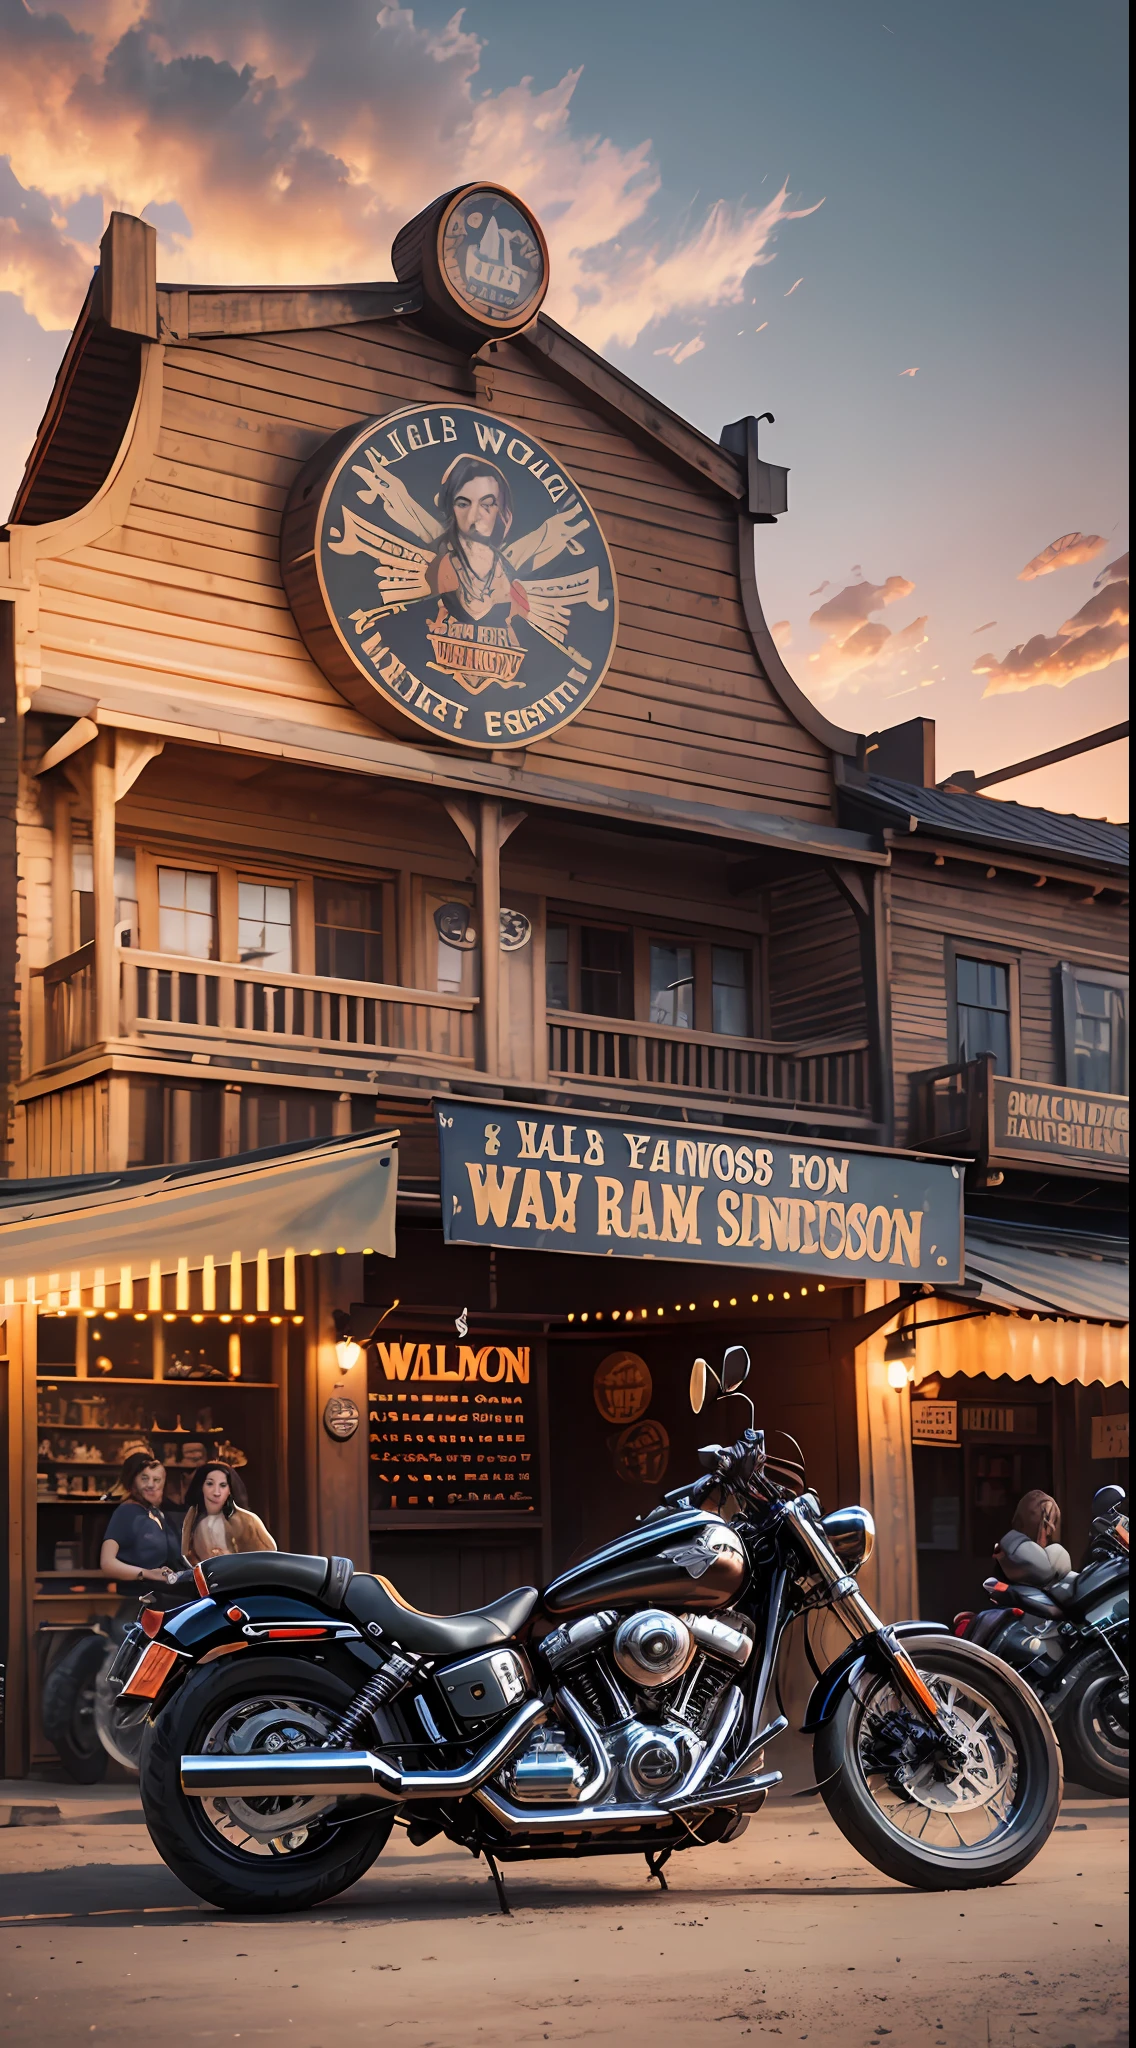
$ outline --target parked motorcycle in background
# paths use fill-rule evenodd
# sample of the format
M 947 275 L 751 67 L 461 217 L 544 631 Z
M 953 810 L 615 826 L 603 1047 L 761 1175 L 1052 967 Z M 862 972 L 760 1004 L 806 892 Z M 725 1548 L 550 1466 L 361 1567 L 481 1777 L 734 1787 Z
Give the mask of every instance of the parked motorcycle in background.
M 643 1855 L 653 1876 L 679 1850 L 735 1840 L 782 1774 L 766 1767 L 766 1749 L 789 1725 L 780 1707 L 778 1668 L 792 1624 L 832 1611 L 851 1641 L 818 1679 L 804 1721 L 813 1738 L 817 1788 L 848 1841 L 892 1878 L 927 1890 L 998 1884 L 1019 1872 L 1043 1847 L 1057 1817 L 1062 1787 L 1060 1752 L 1037 1698 L 1005 1662 L 940 1625 L 913 1621 L 888 1626 L 872 1610 L 855 1581 L 875 1541 L 871 1516 L 859 1506 L 824 1514 L 800 1461 L 769 1456 L 750 1403 L 741 1393 L 750 1358 L 731 1347 L 718 1377 L 697 1360 L 691 1376 L 691 1404 L 700 1413 L 709 1383 L 749 1404 L 751 1421 L 734 1444 L 700 1450 L 703 1475 L 668 1496 L 624 1535 L 557 1576 L 542 1592 L 526 1587 L 486 1607 L 450 1617 L 416 1611 L 383 1577 L 355 1571 L 349 1559 L 258 1553 L 210 1558 L 193 1573 L 198 1599 L 175 1612 L 145 1614 L 121 1650 L 111 1677 L 123 1704 L 145 1705 L 140 1787 L 151 1838 L 169 1867 L 204 1899 L 231 1911 L 278 1911 L 306 1907 L 346 1889 L 382 1851 L 396 1819 L 416 1846 L 442 1835 L 488 1861 L 506 1911 L 498 1865 L 548 1856 Z
M 955 1616 L 954 1635 L 995 1653 L 1023 1677 L 1044 1704 L 1059 1739 L 1070 1779 L 1100 1792 L 1129 1796 L 1129 1525 L 1123 1488 L 1110 1484 L 1094 1495 L 1089 1553 L 1083 1569 L 1067 1573 L 1043 1587 L 991 1578 L 983 1583 L 992 1603 L 986 1609 Z

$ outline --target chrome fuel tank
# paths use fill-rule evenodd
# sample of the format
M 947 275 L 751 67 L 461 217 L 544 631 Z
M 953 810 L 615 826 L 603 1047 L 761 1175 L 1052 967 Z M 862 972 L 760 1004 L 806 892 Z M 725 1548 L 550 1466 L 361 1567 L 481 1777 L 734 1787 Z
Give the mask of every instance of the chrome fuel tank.
M 544 1592 L 543 1606 L 550 1615 L 568 1615 L 599 1606 L 620 1606 L 641 1601 L 659 1603 L 699 1612 L 727 1606 L 741 1594 L 750 1572 L 743 1544 L 729 1523 L 711 1513 L 689 1509 L 653 1515 L 627 1534 L 605 1545 L 555 1578 Z

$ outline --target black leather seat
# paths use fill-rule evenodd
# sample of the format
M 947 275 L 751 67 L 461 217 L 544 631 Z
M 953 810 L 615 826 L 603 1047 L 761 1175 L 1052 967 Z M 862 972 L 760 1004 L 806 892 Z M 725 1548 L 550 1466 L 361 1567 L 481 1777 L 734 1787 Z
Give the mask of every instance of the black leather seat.
M 994 1606 L 1001 1608 L 1016 1608 L 1044 1619 L 1059 1618 L 1064 1610 L 1051 1596 L 1054 1587 L 1045 1590 L 1022 1583 L 1010 1584 L 1000 1581 L 988 1580 L 985 1584 Z
M 344 1611 L 363 1626 L 409 1652 L 432 1657 L 458 1656 L 506 1642 L 525 1624 L 537 1603 L 538 1593 L 535 1587 L 521 1587 L 481 1609 L 452 1615 L 426 1614 L 405 1601 L 391 1582 L 380 1576 L 357 1573 L 352 1577 L 344 1596 Z
M 353 1565 L 349 1559 L 283 1552 L 256 1551 L 213 1557 L 198 1567 L 211 1594 L 217 1599 L 254 1591 L 289 1593 L 318 1602 L 337 1611 L 342 1607 L 344 1595 L 353 1573 Z

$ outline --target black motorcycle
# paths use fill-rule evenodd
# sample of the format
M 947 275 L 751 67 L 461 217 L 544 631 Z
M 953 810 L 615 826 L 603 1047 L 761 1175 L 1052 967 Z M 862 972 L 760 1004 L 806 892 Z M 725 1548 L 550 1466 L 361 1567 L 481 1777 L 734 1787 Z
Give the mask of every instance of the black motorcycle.
M 1043 1588 L 991 1578 L 983 1582 L 991 1603 L 986 1609 L 955 1616 L 955 1635 L 993 1652 L 1020 1674 L 1038 1695 L 1053 1722 L 1071 1779 L 1098 1791 L 1127 1797 L 1129 1789 L 1129 1528 L 1123 1488 L 1107 1485 L 1094 1496 L 1091 1540 L 1086 1564 Z
M 397 1819 L 417 1846 L 441 1834 L 486 1859 L 508 1911 L 498 1865 L 517 1859 L 640 1853 L 655 1876 L 676 1850 L 735 1840 L 782 1774 L 765 1766 L 765 1747 L 786 1728 L 776 1673 L 789 1628 L 826 1609 L 841 1619 L 852 1641 L 817 1679 L 803 1727 L 813 1735 L 817 1788 L 848 1841 L 891 1878 L 930 1890 L 984 1886 L 1010 1879 L 1038 1853 L 1056 1821 L 1063 1779 L 1051 1724 L 1031 1691 L 1001 1659 L 933 1623 L 882 1624 L 858 1589 L 855 1575 L 875 1540 L 871 1516 L 859 1506 L 824 1515 L 797 1457 L 767 1457 L 763 1433 L 750 1425 L 734 1444 L 701 1450 L 702 1477 L 668 1495 L 631 1530 L 538 1590 L 525 1586 L 475 1612 L 443 1616 L 419 1612 L 385 1578 L 355 1571 L 349 1559 L 264 1553 L 216 1557 L 193 1571 L 195 1598 L 177 1612 L 145 1614 L 115 1665 L 122 1701 L 151 1701 L 139 1776 L 148 1829 L 163 1860 L 194 1892 L 222 1908 L 245 1912 L 308 1907 L 344 1890 L 372 1865 Z M 736 1395 L 750 1368 L 745 1350 L 731 1348 L 719 1379 L 697 1360 L 690 1393 L 699 1413 L 709 1380 Z

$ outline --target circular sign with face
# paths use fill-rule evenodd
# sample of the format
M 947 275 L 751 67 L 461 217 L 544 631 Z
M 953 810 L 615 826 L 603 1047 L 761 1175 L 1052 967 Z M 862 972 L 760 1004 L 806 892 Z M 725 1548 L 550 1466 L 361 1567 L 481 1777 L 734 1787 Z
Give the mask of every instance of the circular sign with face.
M 593 1386 L 595 1404 L 604 1421 L 613 1424 L 628 1425 L 644 1415 L 650 1403 L 653 1389 L 652 1375 L 644 1359 L 630 1351 L 618 1351 L 607 1356 L 596 1369 Z
M 333 1396 L 326 1402 L 323 1414 L 324 1427 L 328 1434 L 337 1441 L 347 1441 L 357 1432 L 360 1422 L 360 1411 L 357 1405 L 349 1396 Z
M 535 314 L 545 293 L 548 275 L 547 252 L 538 225 L 510 195 L 498 190 L 478 188 L 457 194 L 439 223 L 438 258 L 441 276 L 456 302 L 479 323 L 514 330 Z
M 595 513 L 560 462 L 528 434 L 493 414 L 455 404 L 408 408 L 370 423 L 323 451 L 295 485 L 281 532 L 285 587 L 307 645 L 324 672 L 363 713 L 405 735 L 491 749 L 529 745 L 567 723 L 594 695 L 612 658 L 618 624 L 614 567 Z
M 669 1435 L 662 1423 L 652 1418 L 647 1418 L 633 1424 L 622 1432 L 616 1441 L 614 1455 L 616 1472 L 621 1479 L 630 1484 L 657 1485 L 665 1477 L 669 1461 Z

